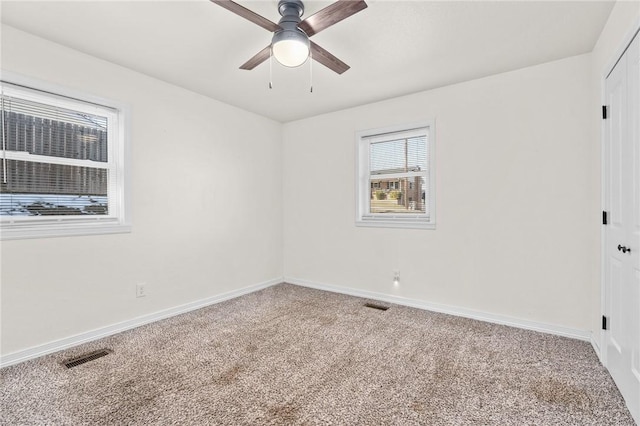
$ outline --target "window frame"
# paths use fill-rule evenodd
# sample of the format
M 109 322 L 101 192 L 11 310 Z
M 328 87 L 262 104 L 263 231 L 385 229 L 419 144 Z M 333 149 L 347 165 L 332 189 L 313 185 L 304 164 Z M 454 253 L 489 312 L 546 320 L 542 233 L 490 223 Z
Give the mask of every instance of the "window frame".
M 91 95 L 60 86 L 4 71 L 0 83 L 3 93 L 10 93 L 22 98 L 81 111 L 90 108 L 98 108 L 101 114 L 108 112 L 108 160 L 105 168 L 110 171 L 108 181 L 109 214 L 105 215 L 77 216 L 0 216 L 0 240 L 6 240 L 120 233 L 131 232 L 130 174 L 129 169 L 130 148 L 129 137 L 130 108 L 124 103 Z M 56 158 L 44 163 L 96 167 L 96 165 L 81 164 L 84 160 Z M 31 161 L 44 158 L 40 156 L 23 153 L 11 153 L 7 152 L 7 160 L 13 159 Z M 0 158 L 4 151 L 0 145 Z
M 421 122 L 357 131 L 355 136 L 356 168 L 356 217 L 355 222 L 356 226 L 371 227 L 422 229 L 436 229 L 435 162 L 435 120 L 425 120 Z M 410 214 L 370 213 L 370 207 L 371 190 L 370 185 L 370 144 L 382 141 L 387 137 L 392 140 L 391 134 L 408 133 L 424 129 L 428 154 L 428 169 L 424 174 L 427 180 L 428 196 L 424 199 L 428 206 L 429 214 Z M 387 175 L 376 175 L 382 178 Z

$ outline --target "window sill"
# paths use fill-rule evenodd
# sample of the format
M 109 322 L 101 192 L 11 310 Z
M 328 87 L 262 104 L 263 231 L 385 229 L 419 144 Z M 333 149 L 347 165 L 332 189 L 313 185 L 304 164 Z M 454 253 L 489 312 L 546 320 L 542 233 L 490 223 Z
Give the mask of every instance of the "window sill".
M 422 229 L 435 230 L 436 226 L 435 223 L 425 221 L 390 219 L 371 219 L 360 219 L 356 220 L 356 226 L 365 227 L 395 228 L 414 229 Z
M 4 241 L 7 240 L 33 239 L 59 237 L 76 236 L 102 235 L 106 234 L 131 233 L 131 225 L 127 224 L 91 224 L 85 225 L 75 224 L 71 225 L 44 226 L 40 225 L 36 227 L 18 227 L 6 229 L 0 228 L 0 240 Z

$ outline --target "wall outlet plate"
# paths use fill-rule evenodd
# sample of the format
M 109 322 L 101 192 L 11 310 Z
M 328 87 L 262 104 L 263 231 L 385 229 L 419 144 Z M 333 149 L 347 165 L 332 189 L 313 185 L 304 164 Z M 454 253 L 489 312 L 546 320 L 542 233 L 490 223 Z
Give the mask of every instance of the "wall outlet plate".
M 136 285 L 136 297 L 138 298 L 147 296 L 146 295 L 146 284 L 144 283 L 140 283 Z

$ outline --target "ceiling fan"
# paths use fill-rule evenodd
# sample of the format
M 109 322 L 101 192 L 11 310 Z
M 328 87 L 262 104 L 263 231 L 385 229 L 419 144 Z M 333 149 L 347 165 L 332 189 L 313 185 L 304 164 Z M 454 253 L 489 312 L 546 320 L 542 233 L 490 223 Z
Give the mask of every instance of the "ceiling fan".
M 273 33 L 272 42 L 242 65 L 240 69 L 251 70 L 268 59 L 272 54 L 283 66 L 294 67 L 302 65 L 310 55 L 313 59 L 337 73 L 342 74 L 351 67 L 308 38 L 352 15 L 366 8 L 368 4 L 363 0 L 339 0 L 304 20 L 300 20 L 305 10 L 301 0 L 278 0 L 278 11 L 282 17 L 277 24 L 231 0 L 210 0 L 214 3 L 252 22 Z

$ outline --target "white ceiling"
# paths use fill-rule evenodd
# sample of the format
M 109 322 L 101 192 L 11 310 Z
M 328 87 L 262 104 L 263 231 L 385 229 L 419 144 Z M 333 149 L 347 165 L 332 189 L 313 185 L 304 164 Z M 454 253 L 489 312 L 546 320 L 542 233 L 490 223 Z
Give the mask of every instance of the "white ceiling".
M 168 1 L 12 1 L 2 0 L 2 22 L 22 30 L 281 122 L 289 121 L 538 64 L 591 51 L 613 7 L 613 1 L 497 1 L 399 1 L 367 0 L 368 8 L 314 36 L 313 40 L 352 67 L 340 76 L 317 63 L 313 64 L 313 93 L 309 92 L 309 64 L 292 70 L 273 63 L 273 89 L 269 90 L 269 63 L 265 62 L 252 71 L 238 70 L 239 66 L 269 43 L 271 33 L 206 0 Z M 278 22 L 277 0 L 237 1 L 243 5 L 273 21 Z M 305 1 L 305 18 L 333 2 L 329 1 Z

